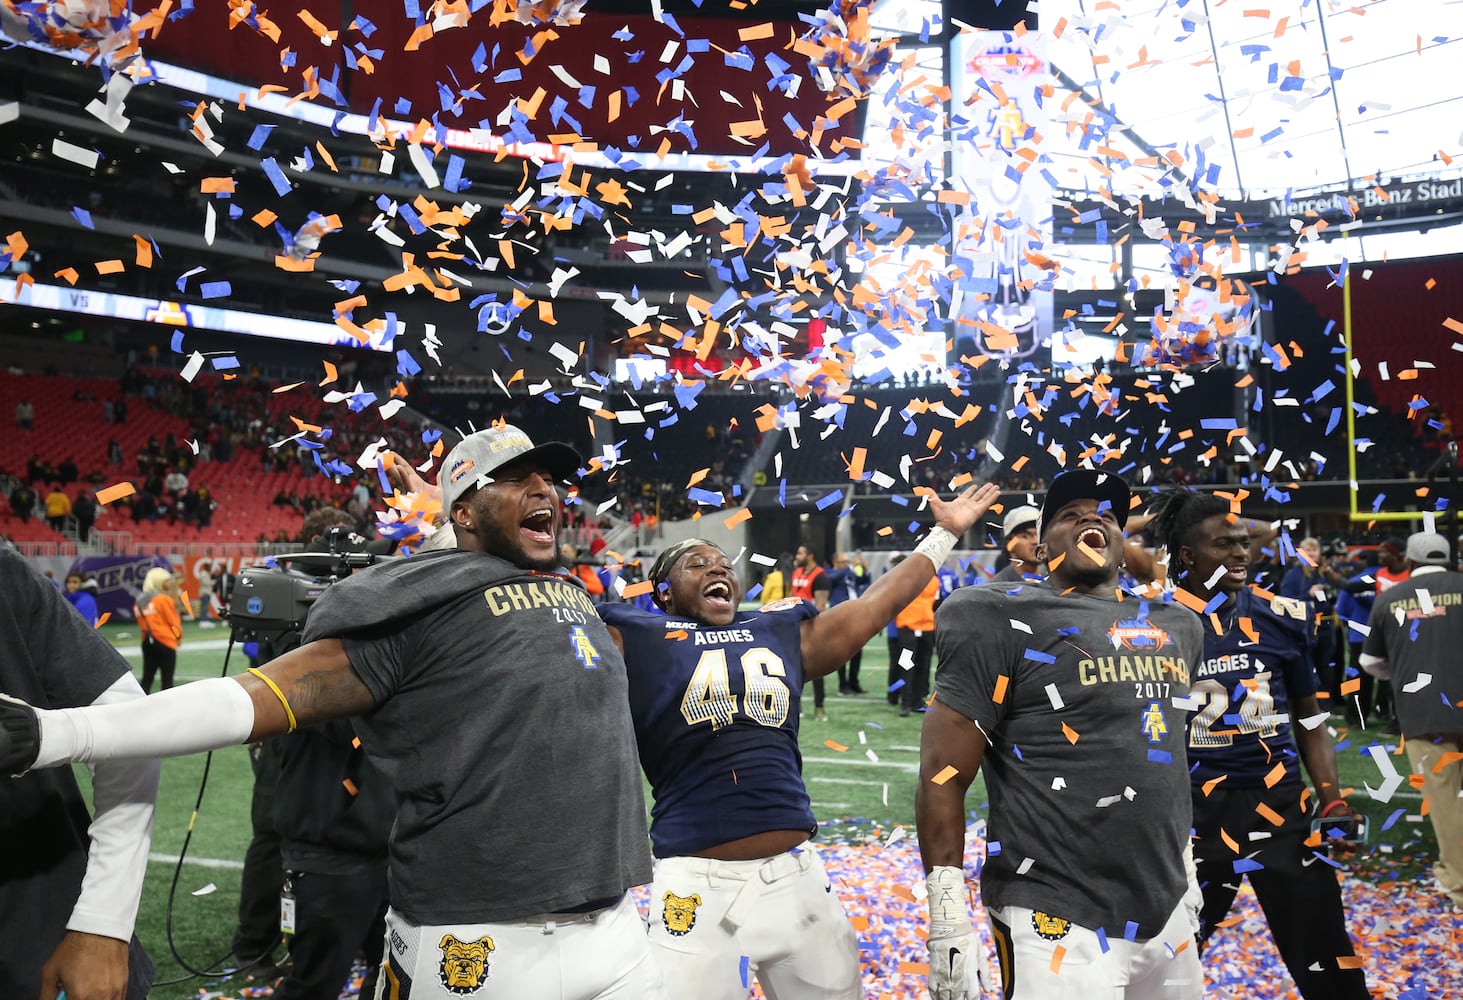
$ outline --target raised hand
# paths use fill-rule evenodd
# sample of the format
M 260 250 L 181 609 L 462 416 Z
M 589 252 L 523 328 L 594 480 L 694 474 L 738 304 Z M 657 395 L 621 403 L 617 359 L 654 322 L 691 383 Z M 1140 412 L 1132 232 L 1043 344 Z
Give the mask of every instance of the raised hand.
M 935 494 L 930 494 L 930 509 L 938 526 L 950 532 L 958 538 L 973 526 L 998 499 L 1001 490 L 995 484 L 988 483 L 978 486 L 972 484 L 948 501 L 942 501 Z

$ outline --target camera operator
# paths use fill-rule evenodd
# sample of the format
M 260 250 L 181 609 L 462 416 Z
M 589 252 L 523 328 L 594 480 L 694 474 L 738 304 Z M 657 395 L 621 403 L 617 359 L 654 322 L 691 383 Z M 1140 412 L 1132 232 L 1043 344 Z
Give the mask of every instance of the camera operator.
M 342 992 L 358 953 L 365 954 L 367 969 L 360 996 L 373 996 L 383 952 L 388 895 L 387 878 L 388 842 L 398 803 L 391 785 L 369 761 L 348 720 L 335 720 L 277 737 L 279 769 L 273 808 L 274 827 L 278 834 L 285 881 L 280 898 L 281 926 L 288 936 L 291 966 L 273 994 L 276 1000 L 334 1000 Z M 311 513 L 302 536 L 309 538 L 324 522 L 332 525 L 306 544 L 306 551 L 324 551 L 336 566 L 312 568 L 309 572 L 343 576 L 352 571 L 340 561 L 347 554 L 371 553 L 379 546 L 350 530 L 351 518 L 331 507 Z
M 257 742 L 250 747 L 255 780 L 251 809 L 253 837 L 246 853 L 234 950 L 249 978 L 260 980 L 286 976 L 274 993 L 283 1000 L 332 999 L 339 994 L 358 950 L 365 949 L 370 966 L 369 983 L 379 963 L 384 932 L 386 847 L 396 803 L 389 786 L 364 759 L 348 721 L 338 721 Z M 304 552 L 329 551 L 313 569 L 330 576 L 341 552 L 360 551 L 369 543 L 351 531 L 356 521 L 337 508 L 320 508 L 306 517 L 300 536 Z M 256 665 L 267 663 L 300 645 L 299 630 L 285 630 L 259 636 Z M 281 940 L 281 921 L 292 906 L 294 911 L 290 970 L 276 966 L 272 957 Z
M 1313 656 L 1321 691 L 1329 692 L 1331 699 L 1325 707 L 1329 710 L 1339 703 L 1339 680 L 1336 668 L 1337 636 L 1336 598 L 1341 587 L 1345 585 L 1345 578 L 1333 568 L 1318 539 L 1308 536 L 1297 546 L 1301 560 L 1286 572 L 1281 582 L 1280 596 L 1307 601 L 1315 631 Z

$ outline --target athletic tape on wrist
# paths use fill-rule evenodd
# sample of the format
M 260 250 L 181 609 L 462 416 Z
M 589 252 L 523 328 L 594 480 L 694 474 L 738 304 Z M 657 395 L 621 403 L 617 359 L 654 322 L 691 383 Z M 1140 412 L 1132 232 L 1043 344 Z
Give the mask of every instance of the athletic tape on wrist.
M 957 536 L 942 527 L 936 526 L 931 531 L 929 535 L 914 549 L 914 553 L 923 555 L 930 559 L 936 569 L 940 568 L 953 550 L 958 540 Z
M 930 913 L 932 937 L 936 931 L 957 927 L 963 929 L 969 926 L 970 919 L 966 888 L 963 869 L 952 866 L 935 866 L 926 877 L 927 901 Z

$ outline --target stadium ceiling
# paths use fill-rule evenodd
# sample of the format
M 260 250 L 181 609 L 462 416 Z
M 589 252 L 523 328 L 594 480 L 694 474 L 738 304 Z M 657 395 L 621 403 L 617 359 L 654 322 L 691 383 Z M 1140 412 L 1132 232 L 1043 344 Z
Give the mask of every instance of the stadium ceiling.
M 1231 0 L 1076 0 L 1042 8 L 1038 25 L 1054 82 L 1053 123 L 1084 120 L 1083 128 L 1053 129 L 1044 149 L 1063 190 L 1158 196 L 1174 193 L 1157 182 L 1160 176 L 1232 199 L 1256 200 L 1318 190 L 1382 187 L 1399 179 L 1462 177 L 1463 88 L 1457 81 L 1457 62 L 1463 54 L 1463 3 L 1458 0 L 1276 0 L 1262 4 Z M 878 0 L 874 24 L 886 31 L 902 32 L 909 46 L 928 18 L 941 15 L 950 26 L 1006 28 L 1020 20 L 1037 21 L 1018 0 Z M 1162 170 L 1139 163 L 1162 159 Z
M 1463 176 L 1459 123 L 1463 118 L 1463 86 L 1458 85 L 1457 64 L 1463 53 L 1463 4 L 1453 0 L 1375 0 L 1369 3 L 1338 3 L 1331 0 L 1275 0 L 1264 5 L 1231 0 L 1078 0 L 1041 25 L 1057 87 L 1056 106 L 1071 94 L 1111 124 L 1101 144 L 1081 132 L 1054 137 L 1049 149 L 1061 187 L 1159 195 L 1159 169 L 1128 165 L 1093 152 L 1097 144 L 1122 149 L 1132 158 L 1181 156 L 1171 176 L 1226 198 L 1259 199 L 1322 189 L 1366 189 L 1402 179 Z

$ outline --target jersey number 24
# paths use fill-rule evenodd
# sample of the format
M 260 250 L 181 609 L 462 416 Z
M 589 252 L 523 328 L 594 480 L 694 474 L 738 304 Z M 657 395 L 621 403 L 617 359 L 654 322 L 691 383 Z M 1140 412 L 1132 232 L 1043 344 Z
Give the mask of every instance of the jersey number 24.
M 738 695 L 731 690 L 726 652 L 722 649 L 707 649 L 700 657 L 682 700 L 681 709 L 686 721 L 693 726 L 709 721 L 715 730 L 730 725 L 739 710 L 743 710 L 750 719 L 764 726 L 780 727 L 786 719 L 789 707 L 789 690 L 782 678 L 786 676 L 783 660 L 766 647 L 754 647 L 743 652 L 739 661 L 743 676 L 743 704 L 739 708 Z

